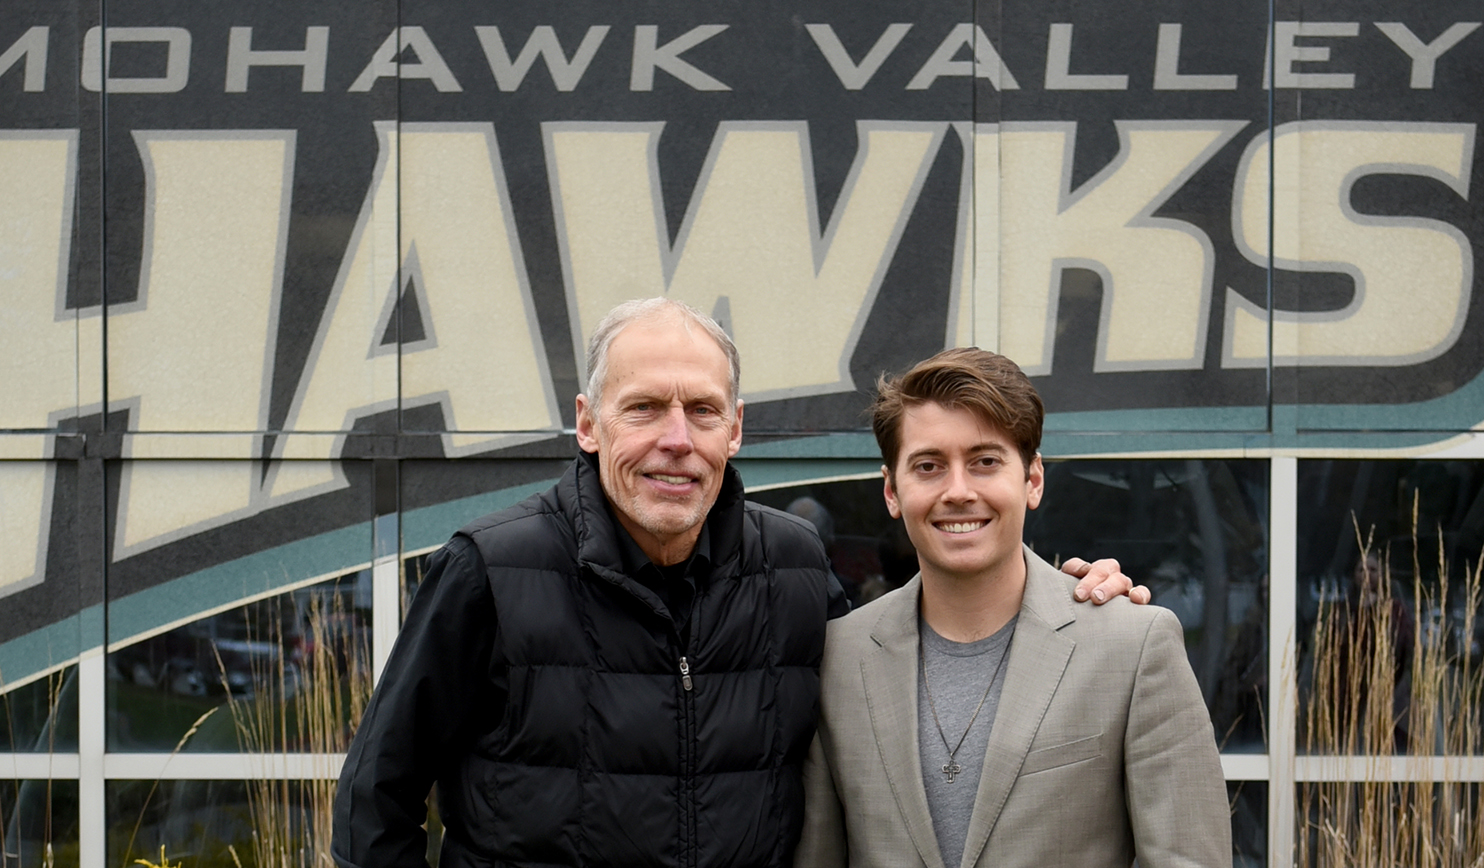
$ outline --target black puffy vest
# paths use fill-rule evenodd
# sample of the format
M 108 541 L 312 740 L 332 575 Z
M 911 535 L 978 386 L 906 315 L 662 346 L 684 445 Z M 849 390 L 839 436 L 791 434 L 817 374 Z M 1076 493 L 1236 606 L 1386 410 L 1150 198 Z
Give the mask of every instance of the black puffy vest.
M 653 594 L 620 571 L 621 555 L 593 462 L 580 458 L 553 489 L 463 528 L 483 557 L 499 623 L 494 658 L 504 664 L 509 695 L 498 727 L 480 737 L 452 781 L 445 779 L 440 796 L 448 823 L 443 865 L 788 866 L 802 820 L 801 767 L 815 729 L 827 606 L 828 563 L 820 543 L 807 524 L 777 511 L 743 502 L 740 478 L 730 466 L 717 504 L 707 518 L 714 572 L 699 585 L 691 614 L 689 646 L 681 648 L 670 619 L 656 610 Z

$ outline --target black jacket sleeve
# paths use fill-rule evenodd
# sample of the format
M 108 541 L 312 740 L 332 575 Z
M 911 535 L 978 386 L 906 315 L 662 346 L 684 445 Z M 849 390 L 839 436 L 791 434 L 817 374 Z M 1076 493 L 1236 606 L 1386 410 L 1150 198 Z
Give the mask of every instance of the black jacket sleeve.
M 837 618 L 849 613 L 851 605 L 842 585 L 832 567 L 828 575 L 827 597 L 827 618 L 832 619 Z
M 494 603 L 478 551 L 469 539 L 457 536 L 430 558 L 426 575 L 416 593 L 387 664 L 351 744 L 340 778 L 333 813 L 332 856 L 341 868 L 426 868 L 426 800 L 432 785 L 468 748 L 473 737 L 497 712 L 504 698 L 503 668 L 491 659 L 497 625 Z

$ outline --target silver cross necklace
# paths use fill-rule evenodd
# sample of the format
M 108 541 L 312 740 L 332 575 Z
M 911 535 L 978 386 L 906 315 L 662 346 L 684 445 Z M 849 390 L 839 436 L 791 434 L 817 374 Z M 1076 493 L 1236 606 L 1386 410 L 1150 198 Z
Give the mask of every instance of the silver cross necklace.
M 931 712 L 940 738 L 949 755 L 948 760 L 940 769 L 949 783 L 955 783 L 957 775 L 962 773 L 963 769 L 956 761 L 956 755 L 965 740 L 1002 670 L 1008 657 L 1009 647 L 1008 642 L 1003 649 L 999 660 L 982 697 L 975 709 L 967 726 L 955 745 L 950 747 L 937 712 L 926 670 L 925 651 L 920 638 L 919 645 L 919 656 L 921 667 L 921 673 Z

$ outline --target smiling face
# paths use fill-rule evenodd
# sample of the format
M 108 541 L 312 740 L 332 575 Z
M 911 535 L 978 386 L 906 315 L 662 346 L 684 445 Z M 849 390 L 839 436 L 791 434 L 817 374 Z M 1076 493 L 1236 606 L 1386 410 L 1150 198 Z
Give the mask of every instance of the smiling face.
M 894 468 L 883 467 L 887 507 L 893 518 L 901 518 L 917 553 L 924 581 L 1020 581 L 1024 575 L 1021 541 L 1026 510 L 1038 507 L 1044 482 L 1041 458 L 1036 454 L 1028 469 L 1014 443 L 1003 433 L 971 411 L 927 401 L 909 406 L 901 419 L 901 448 Z
M 740 448 L 742 404 L 730 397 L 730 363 L 720 346 L 704 331 L 670 312 L 624 326 L 609 346 L 601 407 L 593 408 L 584 394 L 577 397 L 577 439 L 582 450 L 598 455 L 601 483 L 618 520 L 651 559 L 660 564 L 678 563 L 692 552 L 705 518 L 718 496 L 727 462 Z

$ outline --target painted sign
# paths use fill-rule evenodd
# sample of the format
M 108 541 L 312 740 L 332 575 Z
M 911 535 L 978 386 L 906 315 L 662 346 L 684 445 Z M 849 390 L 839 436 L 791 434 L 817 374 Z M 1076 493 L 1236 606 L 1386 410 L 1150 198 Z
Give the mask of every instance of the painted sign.
M 975 344 L 1010 354 L 1032 375 L 1052 411 L 1047 430 L 1114 438 L 1057 441 L 1071 452 L 1214 449 L 1307 442 L 1338 448 L 1380 429 L 1402 444 L 1436 442 L 1484 422 L 1484 300 L 1475 266 L 1484 239 L 1474 182 L 1484 49 L 1477 9 L 1457 2 L 1404 10 L 1364 3 L 1277 4 L 1193 2 L 1117 10 L 1080 4 L 653 4 L 291 3 L 187 4 L 126 0 L 81 4 L 7 0 L 0 24 L 0 468 L 0 678 L 25 679 L 103 638 L 120 641 L 246 596 L 436 543 L 462 520 L 554 476 L 571 452 L 572 402 L 584 375 L 580 349 L 601 314 L 626 297 L 669 294 L 715 315 L 741 348 L 749 457 L 794 460 L 783 476 L 814 473 L 809 460 L 872 459 L 860 414 L 875 377 L 950 345 Z M 400 516 L 401 541 L 376 531 L 375 515 Z M 42 651 L 59 624 L 83 637 Z

